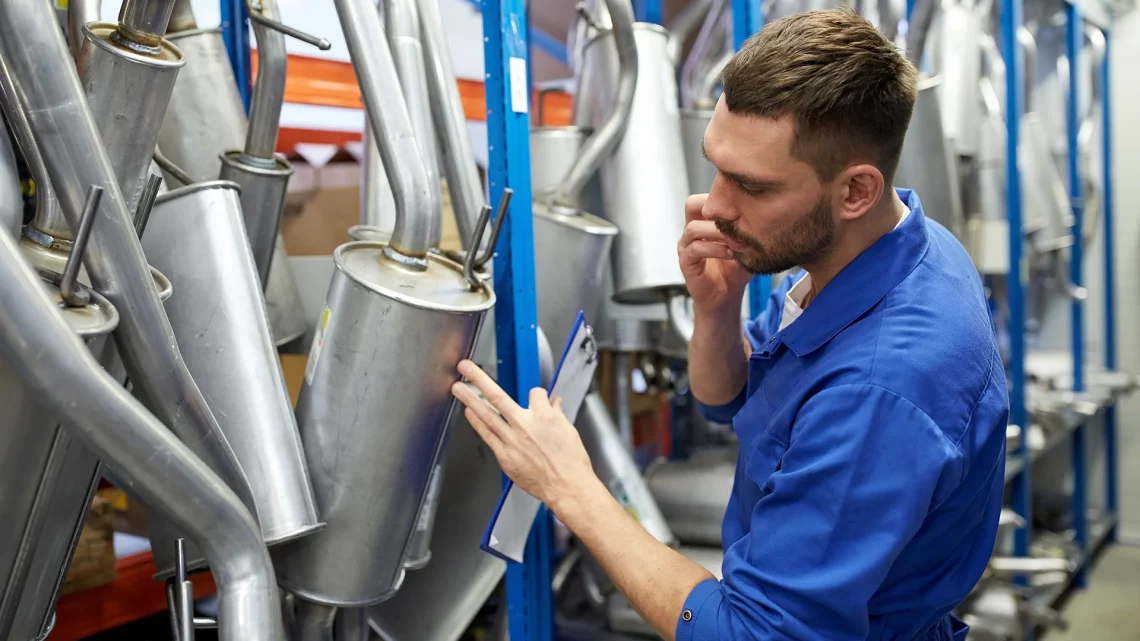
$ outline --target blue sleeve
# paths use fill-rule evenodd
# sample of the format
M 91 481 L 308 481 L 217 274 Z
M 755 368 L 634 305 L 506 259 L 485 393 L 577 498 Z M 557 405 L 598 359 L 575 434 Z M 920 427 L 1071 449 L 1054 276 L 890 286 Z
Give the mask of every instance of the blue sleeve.
M 871 385 L 850 385 L 825 390 L 803 404 L 794 422 L 789 445 L 768 433 L 759 437 L 747 462 L 746 476 L 765 492 L 752 513 L 750 534 L 726 550 L 722 580 L 700 583 L 687 599 L 676 629 L 676 641 L 729 641 L 791 639 L 799 641 L 844 641 L 867 638 L 869 630 L 869 603 L 904 546 L 913 538 L 930 510 L 962 479 L 962 458 L 955 445 L 949 442 L 929 417 L 908 401 L 883 388 Z
M 788 291 L 800 277 L 801 272 L 785 277 L 778 287 L 769 296 L 766 308 L 759 316 L 743 323 L 743 332 L 754 350 L 765 343 L 777 330 L 783 310 L 783 301 Z M 746 385 L 735 398 L 727 404 L 714 406 L 704 404 L 697 400 L 699 413 L 707 420 L 717 423 L 730 424 L 747 399 Z

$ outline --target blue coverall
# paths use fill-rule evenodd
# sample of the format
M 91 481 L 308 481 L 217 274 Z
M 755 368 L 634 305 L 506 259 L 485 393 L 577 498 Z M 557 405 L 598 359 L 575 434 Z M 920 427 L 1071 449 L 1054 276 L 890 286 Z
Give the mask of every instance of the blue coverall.
M 963 247 L 945 228 L 925 218 L 915 192 L 900 189 L 897 194 L 912 211 L 902 223 L 855 259 L 816 295 L 797 320 L 778 332 L 785 295 L 799 275 L 784 279 L 761 315 L 744 326 L 752 348 L 747 385 L 732 404 L 703 408 L 709 419 L 732 423 L 741 445 L 734 486 L 722 528 L 725 551 L 722 581 L 707 580 L 691 591 L 677 624 L 677 641 L 964 640 L 967 626 L 950 614 L 980 578 L 993 549 L 1003 494 L 1008 397 L 1005 377 L 979 275 Z

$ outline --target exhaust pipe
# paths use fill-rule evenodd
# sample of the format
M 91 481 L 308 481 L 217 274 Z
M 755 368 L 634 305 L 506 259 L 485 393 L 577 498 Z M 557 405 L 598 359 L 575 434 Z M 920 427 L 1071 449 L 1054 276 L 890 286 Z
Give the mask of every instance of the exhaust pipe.
M 256 522 L 231 489 L 106 373 L 63 319 L 12 241 L 0 234 L 0 350 L 22 377 L 101 459 L 111 464 L 147 502 L 163 510 L 181 527 L 192 534 L 210 558 L 219 594 L 219 636 L 226 641 L 278 641 L 283 638 L 281 615 L 273 569 Z M 5 11 L 3 25 L 19 25 L 27 34 L 29 25 L 54 25 L 27 10 L 36 5 L 36 10 L 50 16 L 50 5 L 36 0 L 5 2 L 4 7 L 21 6 L 23 20 L 14 23 L 12 13 Z M 62 54 L 66 46 L 58 30 L 52 40 Z M 125 212 L 119 211 L 118 194 L 108 193 L 121 221 Z M 22 39 L 5 32 L 4 42 L 20 44 Z M 85 141 L 78 136 L 70 141 L 77 145 Z
M 386 21 L 389 43 L 397 69 L 420 156 L 428 185 L 428 212 L 431 220 L 430 247 L 439 248 L 442 231 L 442 196 L 436 140 L 428 91 L 424 49 L 421 42 L 421 23 L 415 0 L 388 0 L 384 5 L 384 17 Z
M 441 158 L 460 238 L 464 243 L 470 238 L 482 207 L 486 204 L 483 187 L 474 158 L 465 116 L 444 28 L 439 3 L 435 0 L 420 0 L 419 5 L 430 105 L 442 154 Z
M 65 215 L 72 228 L 78 228 L 89 186 L 104 188 L 98 220 L 92 225 L 91 250 L 84 258 L 92 283 L 118 309 L 121 321 L 115 333 L 117 346 L 138 393 L 184 443 L 225 479 L 248 507 L 254 505 L 245 476 L 210 410 L 183 362 L 118 182 L 88 107 L 79 78 L 49 4 L 38 0 L 8 0 L 0 4 L 0 52 L 15 87 L 15 94 L 26 112 Z
M 579 208 L 579 197 L 586 184 L 594 175 L 605 160 L 611 156 L 621 142 L 628 127 L 638 81 L 638 51 L 633 29 L 634 17 L 631 3 L 627 0 L 605 0 L 612 25 L 611 29 L 615 40 L 619 70 L 616 93 L 612 110 L 606 120 L 583 145 L 569 170 L 553 193 L 552 200 L 554 204 L 574 208 Z
M 372 4 L 363 0 L 334 0 L 359 83 L 373 135 L 377 141 L 396 205 L 396 217 L 391 242 L 384 250 L 385 256 L 400 264 L 421 271 L 428 267 L 427 254 L 432 236 L 431 203 L 431 185 L 420 161 L 421 156 L 401 86 L 378 12 Z

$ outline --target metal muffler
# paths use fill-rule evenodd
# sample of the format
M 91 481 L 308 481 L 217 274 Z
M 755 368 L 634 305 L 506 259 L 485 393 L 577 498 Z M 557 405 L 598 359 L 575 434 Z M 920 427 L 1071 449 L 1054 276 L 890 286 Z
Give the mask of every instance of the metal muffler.
M 650 467 L 646 472 L 646 481 L 668 525 L 681 544 L 719 546 L 722 542 L 721 528 L 734 482 L 737 453 L 735 449 L 726 448 L 704 452 L 684 462 L 662 462 Z
M 221 155 L 222 166 L 219 176 L 221 180 L 237 183 L 241 190 L 241 205 L 248 242 L 251 247 L 260 282 L 263 287 L 267 284 L 281 215 L 284 207 L 288 182 L 294 171 L 290 163 L 285 158 L 275 157 L 268 166 L 250 163 L 242 151 L 229 151 Z
M 8 233 L 14 238 L 19 236 L 23 223 L 23 199 L 15 155 L 11 139 L 5 127 L 0 124 L 0 233 Z
M 677 541 L 641 474 L 628 449 L 619 436 L 617 428 L 599 392 L 592 392 L 586 397 L 584 405 L 576 421 L 577 428 L 599 478 L 622 505 L 654 538 L 670 546 L 675 545 Z
M 251 485 L 264 540 L 271 545 L 309 534 L 321 527 L 291 404 L 270 331 L 258 277 L 241 218 L 239 187 L 233 183 L 210 181 L 173 190 L 157 200 L 142 244 L 151 261 L 167 273 L 179 293 L 165 307 L 189 370 L 221 420 L 222 428 Z M 156 565 L 161 573 L 173 571 L 174 539 L 155 541 Z
M 918 94 L 910 124 L 905 137 L 900 159 L 894 182 L 896 186 L 914 189 L 922 199 L 924 215 L 940 223 L 960 237 L 963 230 L 963 218 L 957 156 L 943 133 L 938 91 L 942 79 L 935 77 L 920 80 Z
M 180 70 L 186 64 L 183 55 L 170 41 L 160 40 L 156 54 L 142 53 L 121 43 L 118 23 L 93 22 L 83 27 L 83 40 L 76 62 L 83 85 L 86 100 L 121 187 L 126 208 L 137 215 L 138 204 L 146 185 L 153 153 L 164 115 Z
M 716 168 L 703 156 L 703 137 L 713 115 L 713 109 L 684 110 L 681 114 L 681 131 L 689 188 L 694 193 L 708 193 L 717 174 Z
M 336 268 L 296 409 L 313 483 L 327 528 L 313 536 L 276 548 L 281 583 L 302 598 L 333 606 L 358 607 L 379 602 L 393 595 L 403 579 L 405 556 L 452 406 L 450 387 L 459 377 L 453 366 L 470 354 L 482 315 L 494 303 L 494 294 L 487 285 L 469 292 L 455 263 L 431 254 L 426 273 L 404 274 L 383 256 L 384 243 L 352 241 L 334 252 Z
M 417 137 L 377 10 L 368 0 L 336 0 L 336 7 L 396 204 L 396 220 L 390 242 L 350 242 L 338 248 L 332 256 L 336 267 L 313 343 L 296 412 L 321 515 L 328 525 L 322 532 L 275 548 L 281 583 L 300 598 L 329 606 L 359 607 L 390 599 L 403 581 L 410 544 L 454 404 L 449 386 L 460 379 L 454 365 L 471 354 L 484 314 L 495 302 L 493 290 L 473 275 L 475 252 L 469 252 L 464 266 L 429 251 L 433 231 L 431 185 L 423 168 Z M 479 224 L 470 246 L 479 245 L 482 229 Z
M 605 161 L 601 175 L 605 216 L 621 230 L 613 248 L 614 297 L 617 302 L 629 304 L 662 303 L 668 295 L 684 288 L 684 280 L 676 259 L 676 245 L 684 229 L 684 203 L 690 192 L 686 170 L 674 67 L 668 53 L 668 32 L 658 25 L 639 23 L 634 26 L 638 65 L 636 90 L 628 127 L 614 155 Z M 594 103 L 589 115 L 596 120 L 616 98 L 619 66 L 612 31 L 605 31 L 585 45 L 583 54 L 589 94 Z
M 409 573 L 400 589 L 391 599 L 367 609 L 372 628 L 386 641 L 458 641 L 499 583 L 505 571 L 505 562 L 479 548 L 479 538 L 499 499 L 502 489 L 502 472 L 493 454 L 481 440 L 460 411 L 454 413 L 440 485 L 438 515 L 429 546 L 434 550 L 432 562 L 421 570 Z M 482 341 L 490 340 L 489 331 Z
M 0 512 L 6 516 L 0 536 L 0 638 L 31 639 L 38 637 L 51 617 L 95 485 L 98 480 L 99 461 L 60 424 L 60 418 L 43 406 L 41 397 L 25 383 L 8 361 L 0 358 L 0 424 L 5 425 L 0 452 L 0 468 L 5 472 L 6 490 L 0 497 Z M 78 307 L 65 303 L 58 285 L 43 283 L 50 299 L 57 305 L 68 327 L 80 337 L 96 358 L 106 359 L 112 344 L 108 339 L 118 322 L 118 312 L 103 296 L 81 287 L 89 302 Z

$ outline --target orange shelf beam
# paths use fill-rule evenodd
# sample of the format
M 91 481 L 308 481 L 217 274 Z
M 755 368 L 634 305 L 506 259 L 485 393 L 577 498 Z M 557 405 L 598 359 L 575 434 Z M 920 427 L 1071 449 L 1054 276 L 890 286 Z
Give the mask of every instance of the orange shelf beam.
M 318 106 L 363 109 L 361 94 L 351 62 L 289 54 L 284 102 Z M 279 149 L 283 151 L 292 150 L 297 142 L 337 144 L 361 140 L 358 132 L 342 132 L 319 130 L 282 128 Z M 459 79 L 458 84 L 466 118 L 471 121 L 485 121 L 486 113 L 485 86 L 477 81 Z M 571 123 L 571 96 L 564 92 L 546 92 L 542 97 L 546 124 L 552 126 L 565 126 Z M 252 50 L 251 55 L 252 72 L 256 78 L 257 62 L 257 50 Z M 531 104 L 537 104 L 540 95 L 536 92 Z
M 47 641 L 73 641 L 163 612 L 167 609 L 164 584 L 153 580 L 156 570 L 150 551 L 116 560 L 116 580 L 109 584 L 63 596 L 58 603 L 55 626 Z M 196 598 L 212 595 L 217 591 L 214 581 L 209 571 L 190 575 Z

